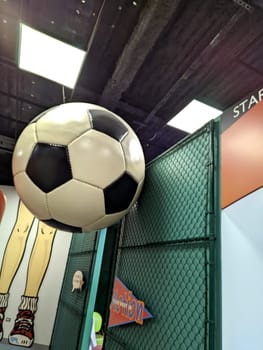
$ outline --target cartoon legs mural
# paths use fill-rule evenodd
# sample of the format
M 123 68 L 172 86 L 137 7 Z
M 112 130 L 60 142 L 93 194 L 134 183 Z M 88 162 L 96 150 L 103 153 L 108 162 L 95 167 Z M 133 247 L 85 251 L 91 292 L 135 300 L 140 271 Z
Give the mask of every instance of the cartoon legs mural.
M 56 230 L 40 221 L 38 223 L 37 234 L 31 254 L 27 271 L 27 279 L 24 294 L 21 298 L 21 302 L 18 309 L 18 313 L 15 321 L 13 329 L 9 335 L 8 339 L 10 344 L 27 347 L 31 346 L 34 340 L 34 318 L 37 310 L 38 294 L 41 284 L 43 280 L 49 263 Z M 12 282 L 18 270 L 23 257 L 27 241 L 34 219 L 34 217 L 20 200 L 16 221 L 10 236 L 5 250 L 0 273 L 0 341 L 3 337 L 3 322 L 6 308 L 8 306 L 9 292 Z

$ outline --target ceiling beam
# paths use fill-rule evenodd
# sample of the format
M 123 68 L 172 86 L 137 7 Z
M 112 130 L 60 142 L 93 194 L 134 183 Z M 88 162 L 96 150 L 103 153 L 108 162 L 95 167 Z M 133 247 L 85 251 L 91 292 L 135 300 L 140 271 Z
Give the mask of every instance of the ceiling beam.
M 37 107 L 44 110 L 50 108 L 50 106 L 47 106 L 40 103 L 34 102 L 25 98 L 18 96 L 18 95 L 3 91 L 4 90 L 0 90 L 0 95 L 4 96 L 8 98 L 16 100 L 27 104 L 30 105 Z
M 6 120 L 10 123 L 17 123 L 23 125 L 25 128 L 28 123 L 29 122 L 27 122 L 13 118 L 13 117 L 0 114 L 0 119 Z
M 147 113 L 143 110 L 137 107 L 130 105 L 127 103 L 122 101 L 118 101 L 118 104 L 116 104 L 116 108 L 114 109 L 118 110 L 117 109 L 124 113 L 124 115 L 119 115 L 124 118 L 125 118 L 125 113 L 128 113 L 133 116 L 134 120 L 138 123 L 142 125 L 144 125 L 144 119 L 147 115 Z M 101 96 L 97 93 L 81 86 L 78 86 L 75 91 L 74 98 L 70 101 L 72 102 L 76 101 L 79 102 L 81 101 L 93 104 L 99 104 L 100 98 Z M 106 106 L 102 104 L 102 107 L 103 105 L 106 109 Z M 1 95 L 1 90 L 0 93 Z
M 199 56 L 197 56 L 189 66 L 183 73 L 179 79 L 177 79 L 160 101 L 156 104 L 145 120 L 146 123 L 149 123 L 157 114 L 161 109 L 161 108 L 165 106 L 168 101 L 173 95 L 180 87 L 188 82 L 195 72 L 196 73 L 203 66 L 203 62 L 206 62 L 209 57 L 211 56 L 211 52 L 225 39 L 227 35 L 240 20 L 242 18 L 247 14 L 243 8 L 239 8 L 236 13 L 232 16 L 223 28 L 217 33 L 206 47 Z M 200 89 L 200 85 L 196 84 L 196 90 Z M 194 97 L 188 96 L 189 101 Z M 228 61 L 230 57 L 224 59 Z M 195 89 L 193 89 L 193 94 L 195 93 Z M 166 122 L 164 119 L 163 121 L 164 125 Z
M 3 150 L 1 149 L 11 152 L 14 150 L 15 144 L 15 140 L 16 139 L 12 138 L 2 135 L 0 135 L 0 149 Z
M 137 121 L 139 123 L 144 124 L 144 120 L 147 115 L 147 113 L 143 110 L 137 107 L 135 107 L 125 102 L 119 101 L 118 105 L 117 105 L 116 109 L 120 109 L 120 110 L 129 114 L 134 117 L 132 118 Z
M 148 0 L 142 10 L 137 23 L 118 61 L 112 76 L 107 83 L 100 99 L 100 104 L 108 107 L 109 109 L 114 110 L 122 96 L 123 92 L 125 92 L 132 82 L 135 76 L 158 39 L 160 35 L 177 9 L 181 0 Z
M 252 6 L 247 2 L 243 0 L 233 0 L 233 2 L 240 6 L 250 13 L 252 13 L 254 11 L 254 7 Z

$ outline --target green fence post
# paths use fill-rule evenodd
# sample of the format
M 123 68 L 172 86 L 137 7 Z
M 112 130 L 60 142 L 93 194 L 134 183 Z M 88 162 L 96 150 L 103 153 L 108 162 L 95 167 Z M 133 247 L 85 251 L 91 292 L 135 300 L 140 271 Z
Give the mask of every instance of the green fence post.
M 103 255 L 106 236 L 107 229 L 105 228 L 99 232 L 99 238 L 97 251 L 93 275 L 90 292 L 88 305 L 87 309 L 85 322 L 82 340 L 81 345 L 81 350 L 87 350 L 89 347 L 91 331 L 92 329 L 93 315 L 95 304 L 98 286 L 101 267 Z

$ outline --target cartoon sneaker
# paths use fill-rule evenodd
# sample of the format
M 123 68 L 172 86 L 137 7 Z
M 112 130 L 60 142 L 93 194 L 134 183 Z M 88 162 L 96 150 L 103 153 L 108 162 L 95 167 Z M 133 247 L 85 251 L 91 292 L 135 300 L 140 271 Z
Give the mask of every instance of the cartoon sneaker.
M 6 308 L 4 307 L 0 307 L 0 341 L 2 340 L 3 336 L 3 324 L 5 312 Z
M 34 323 L 34 315 L 32 311 L 28 310 L 22 310 L 20 309 L 18 313 L 16 318 L 14 327 L 10 334 L 9 335 L 8 340 L 10 344 L 20 346 L 26 347 L 30 347 L 33 343 L 34 339 L 34 333 L 33 329 Z

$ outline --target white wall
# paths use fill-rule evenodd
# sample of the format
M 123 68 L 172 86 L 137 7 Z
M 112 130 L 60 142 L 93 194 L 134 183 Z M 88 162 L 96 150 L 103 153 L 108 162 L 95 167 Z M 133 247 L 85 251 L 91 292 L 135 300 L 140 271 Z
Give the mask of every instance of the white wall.
M 222 215 L 222 312 L 223 350 L 263 350 L 263 189 L 260 189 L 235 203 L 223 210 Z
M 51 337 L 62 283 L 72 234 L 67 232 L 57 231 L 54 241 L 50 263 L 39 293 L 38 309 L 36 314 L 34 330 L 35 334 L 35 343 L 46 345 L 50 344 Z M 28 239 L 24 256 L 18 272 L 14 280 L 10 289 L 10 295 L 8 307 L 5 314 L 5 318 L 11 318 L 11 322 L 5 321 L 3 326 L 4 330 L 4 338 L 7 338 L 10 331 L 12 330 L 15 318 L 18 311 L 18 307 L 25 288 L 27 268 L 37 229 L 37 220 L 35 220 Z M 0 186 L 0 189 L 6 194 L 7 200 L 7 204 L 0 228 L 0 262 L 2 261 L 4 250 L 16 219 L 18 201 L 18 197 L 13 187 L 4 186 Z

